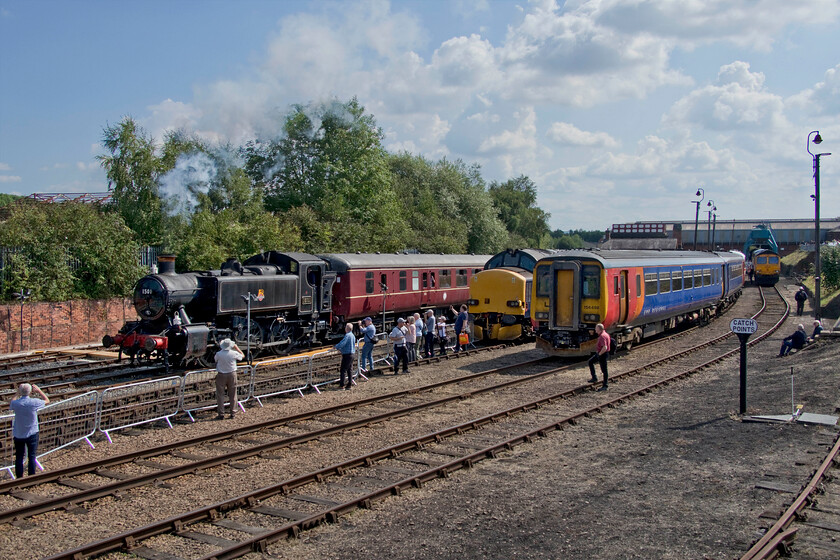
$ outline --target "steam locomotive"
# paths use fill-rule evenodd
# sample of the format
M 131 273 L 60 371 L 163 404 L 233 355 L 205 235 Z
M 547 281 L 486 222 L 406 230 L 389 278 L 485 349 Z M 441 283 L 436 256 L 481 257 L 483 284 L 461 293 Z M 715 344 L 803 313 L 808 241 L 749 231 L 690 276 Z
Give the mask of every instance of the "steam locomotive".
M 470 280 L 483 266 L 490 255 L 356 254 L 336 254 L 312 255 L 304 253 L 271 251 L 255 255 L 242 262 L 230 258 L 217 270 L 175 273 L 175 256 L 160 256 L 158 272 L 141 278 L 135 286 L 133 303 L 140 320 L 127 322 L 116 335 L 103 337 L 103 347 L 114 346 L 134 360 L 187 366 L 196 363 L 210 368 L 219 342 L 227 336 L 254 353 L 286 354 L 294 348 L 325 343 L 344 335 L 343 324 L 367 316 L 381 316 L 381 329 L 388 329 L 398 315 L 428 309 L 439 311 L 468 302 Z

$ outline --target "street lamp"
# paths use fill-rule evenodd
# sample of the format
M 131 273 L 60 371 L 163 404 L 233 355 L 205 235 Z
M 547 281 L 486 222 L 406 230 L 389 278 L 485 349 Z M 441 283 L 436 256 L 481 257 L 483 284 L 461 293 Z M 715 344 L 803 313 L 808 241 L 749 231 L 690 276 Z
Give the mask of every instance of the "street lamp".
M 715 202 L 710 199 L 707 203 L 707 207 L 710 208 L 707 212 L 708 213 L 707 228 L 707 240 L 711 250 L 712 249 L 711 244 L 711 225 L 712 215 L 716 210 Z
M 712 250 L 716 250 L 716 245 L 715 241 L 716 237 L 716 213 L 714 213 L 712 217 L 712 238 L 711 236 Z
M 818 145 L 823 141 L 818 131 L 811 131 L 806 142 L 806 149 L 813 159 L 814 179 L 815 191 L 813 197 L 815 205 L 815 319 L 820 320 L 821 288 L 820 247 L 820 185 L 819 164 L 821 156 L 832 155 L 829 153 L 822 153 L 814 154 L 810 149 L 811 142 Z M 810 138 L 814 135 L 813 139 Z
M 21 309 L 20 312 L 20 351 L 23 352 L 24 340 L 24 304 L 26 300 L 30 298 L 32 292 L 28 289 L 21 288 L 20 292 L 14 294 L 15 298 L 20 300 Z
M 700 188 L 699 187 L 695 195 L 701 198 L 692 202 L 696 205 L 695 221 L 694 238 L 693 248 L 696 252 L 697 248 L 697 234 L 699 218 L 699 210 L 700 204 L 704 199 L 704 189 Z

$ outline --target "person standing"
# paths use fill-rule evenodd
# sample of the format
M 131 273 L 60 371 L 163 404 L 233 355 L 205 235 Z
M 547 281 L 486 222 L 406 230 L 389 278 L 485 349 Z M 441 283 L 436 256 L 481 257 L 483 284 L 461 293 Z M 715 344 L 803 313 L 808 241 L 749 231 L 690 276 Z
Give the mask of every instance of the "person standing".
M 467 330 L 469 319 L 469 317 L 467 305 L 463 304 L 460 307 L 460 312 L 458 313 L 454 324 L 456 341 L 454 350 L 456 353 L 461 351 L 460 334 Z M 450 305 L 450 309 L 454 312 L 454 308 Z
M 440 355 L 446 355 L 447 351 L 446 347 L 448 342 L 446 331 L 446 320 L 444 315 L 442 315 L 437 319 L 436 324 L 437 334 L 440 352 Z
M 353 325 L 348 322 L 345 326 L 345 334 L 343 338 L 335 347 L 342 355 L 340 367 L 340 373 L 339 388 L 343 388 L 350 391 L 353 381 L 352 368 L 354 357 L 356 350 L 356 339 L 353 333 Z M 344 385 L 345 374 L 346 372 L 347 380 L 346 386 Z
M 18 387 L 19 398 L 10 402 L 10 410 L 14 412 L 13 429 L 13 439 L 15 451 L 15 468 L 16 478 L 23 478 L 23 471 L 24 453 L 28 456 L 27 474 L 32 475 L 36 474 L 37 458 L 37 451 L 39 440 L 38 410 L 49 404 L 50 400 L 47 396 L 36 384 L 21 383 Z M 29 395 L 33 392 L 42 398 L 33 398 Z
M 418 354 L 422 356 L 425 346 L 425 336 L 426 332 L 424 323 L 419 313 L 414 313 L 414 319 L 417 339 L 417 348 L 419 348 Z
M 598 336 L 595 352 L 588 360 L 588 364 L 591 374 L 590 382 L 595 384 L 598 380 L 595 371 L 594 364 L 598 361 L 603 378 L 603 384 L 599 391 L 607 390 L 608 386 L 608 370 L 607 363 L 610 347 L 610 336 L 605 330 L 603 324 L 598 323 L 595 328 L 596 333 Z
M 244 359 L 244 355 L 235 342 L 228 338 L 222 340 L 220 344 L 221 350 L 216 353 L 214 357 L 216 365 L 217 374 L 215 379 L 216 383 L 217 413 L 216 419 L 221 420 L 224 416 L 224 398 L 226 390 L 229 401 L 231 419 L 235 418 L 237 402 L 237 361 Z
M 413 316 L 409 316 L 409 318 L 406 322 L 406 332 L 405 339 L 406 337 L 407 360 L 414 363 L 417 359 L 416 352 L 416 343 L 417 337 L 416 324 L 413 319 Z
M 436 334 L 436 321 L 432 310 L 427 310 L 426 312 L 425 333 L 425 348 L 427 357 L 434 357 L 434 345 Z
M 797 315 L 800 316 L 803 314 L 804 309 L 804 305 L 808 298 L 808 296 L 803 285 L 795 295 L 795 299 L 797 306 Z
M 374 363 L 372 357 L 373 346 L 376 344 L 376 330 L 371 317 L 365 317 L 363 321 L 359 323 L 363 343 L 361 354 L 361 362 L 360 366 L 363 373 L 373 372 L 374 368 Z
M 394 374 L 398 374 L 400 361 L 403 365 L 403 373 L 409 373 L 408 366 L 406 343 L 406 335 L 407 331 L 404 318 L 399 318 L 396 325 L 389 334 L 389 338 L 394 346 Z

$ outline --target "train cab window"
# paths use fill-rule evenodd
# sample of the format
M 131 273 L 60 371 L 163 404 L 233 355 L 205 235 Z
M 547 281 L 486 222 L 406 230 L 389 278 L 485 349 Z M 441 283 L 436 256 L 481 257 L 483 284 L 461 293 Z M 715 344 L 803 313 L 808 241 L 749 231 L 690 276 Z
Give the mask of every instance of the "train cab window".
M 374 272 L 365 272 L 365 290 L 366 294 L 370 294 L 374 293 Z
M 614 276 L 614 295 L 619 295 L 619 279 L 617 275 L 615 278 Z
M 581 276 L 582 276 L 581 289 L 583 298 L 591 298 L 596 299 L 600 298 L 600 269 L 596 266 L 583 266 Z
M 446 288 L 451 287 L 451 270 L 439 270 L 439 278 L 440 282 L 439 284 L 441 288 Z
M 412 290 L 415 291 L 419 290 L 419 272 L 415 270 L 416 271 L 412 271 Z
M 463 287 L 467 286 L 467 269 L 458 269 L 456 276 L 456 287 Z
M 641 291 L 641 275 L 637 274 L 636 277 L 636 298 L 641 297 L 642 292 Z
M 645 296 L 656 295 L 658 292 L 658 281 L 656 273 L 645 273 Z
M 399 290 L 402 291 L 406 291 L 407 287 L 407 272 L 405 271 L 400 271 L 399 274 Z
M 672 274 L 672 291 L 681 291 L 683 288 L 683 271 L 674 271 Z
M 669 293 L 671 290 L 671 272 L 659 272 L 659 293 Z
M 711 279 L 712 281 L 711 269 L 704 269 L 703 272 L 703 286 L 709 286 L 712 284 Z
M 760 256 L 756 258 L 757 265 L 758 264 L 767 264 L 767 257 L 763 256 Z
M 771 256 L 767 259 L 769 260 L 769 264 L 779 264 L 779 257 L 777 256 Z
M 537 297 L 550 297 L 551 267 L 547 265 L 536 267 L 536 272 L 534 276 L 536 283 L 536 293 Z

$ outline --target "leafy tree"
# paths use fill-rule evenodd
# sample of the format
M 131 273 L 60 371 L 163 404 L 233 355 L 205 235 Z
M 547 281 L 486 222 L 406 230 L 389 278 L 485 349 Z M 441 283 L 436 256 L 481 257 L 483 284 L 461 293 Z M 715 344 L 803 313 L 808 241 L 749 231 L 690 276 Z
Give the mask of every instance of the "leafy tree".
M 820 249 L 820 257 L 821 279 L 827 289 L 836 289 L 840 288 L 840 247 L 836 246 L 825 246 Z
M 282 138 L 266 142 L 254 140 L 243 149 L 246 160 L 245 168 L 254 181 L 265 185 L 266 208 L 281 213 L 305 206 L 311 210 L 330 234 L 323 248 L 341 251 L 374 250 L 388 251 L 403 248 L 408 238 L 404 218 L 398 211 L 400 207 L 390 183 L 391 178 L 387 168 L 387 155 L 381 145 L 383 134 L 355 98 L 348 102 L 311 105 L 296 105 L 286 119 Z
M 154 141 L 135 122 L 131 117 L 125 117 L 119 124 L 105 127 L 103 131 L 103 144 L 110 154 L 97 156 L 109 180 L 109 188 L 113 193 L 113 206 L 131 230 L 135 232 L 140 240 L 147 244 L 158 244 L 162 241 L 164 216 L 162 202 L 159 196 L 157 180 L 161 169 L 161 164 L 155 153 Z
M 501 220 L 515 241 L 524 240 L 524 246 L 537 248 L 543 235 L 549 232 L 548 222 L 549 214 L 536 206 L 537 196 L 537 187 L 527 176 L 522 175 L 499 184 L 494 182 L 490 185 L 489 192 Z
M 12 195 L 3 193 L 0 193 L 0 207 L 6 206 L 21 197 L 16 195 Z
M 0 223 L 0 246 L 15 247 L 18 251 L 8 264 L 11 279 L 3 285 L 3 299 L 9 299 L 22 288 L 30 289 L 34 300 L 58 301 L 75 297 L 104 298 L 129 294 L 135 281 L 143 274 L 137 262 L 138 246 L 131 231 L 127 228 L 119 216 L 92 205 L 70 202 L 60 204 L 34 203 L 13 206 L 7 219 Z

